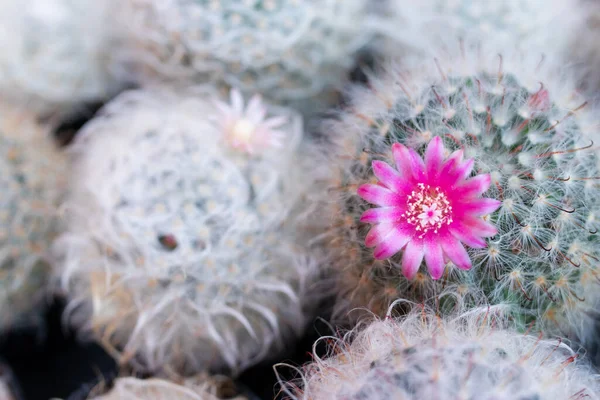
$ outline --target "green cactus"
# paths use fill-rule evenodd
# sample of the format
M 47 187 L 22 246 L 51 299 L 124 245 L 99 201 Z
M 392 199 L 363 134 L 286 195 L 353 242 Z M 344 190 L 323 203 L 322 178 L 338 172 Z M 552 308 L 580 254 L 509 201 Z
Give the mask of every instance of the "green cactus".
M 356 89 L 351 96 L 351 104 L 338 120 L 330 122 L 324 129 L 335 146 L 326 146 L 326 162 L 331 168 L 328 207 L 324 207 L 334 218 L 327 236 L 331 262 L 340 274 L 338 312 L 343 313 L 356 307 L 365 307 L 380 316 L 395 299 L 402 298 L 415 302 L 432 302 L 444 313 L 482 304 L 502 306 L 518 323 L 522 330 L 531 329 L 567 334 L 582 340 L 591 335 L 588 312 L 597 308 L 600 252 L 597 219 L 599 208 L 598 159 L 592 138 L 595 128 L 593 114 L 586 114 L 589 103 L 566 96 L 565 83 L 538 64 L 533 72 L 528 71 L 526 60 L 511 61 L 497 56 L 489 59 L 473 51 L 462 56 L 436 59 L 428 68 L 391 70 L 371 80 L 369 89 Z M 468 248 L 469 263 L 458 268 L 444 248 L 446 271 L 439 280 L 422 271 L 410 280 L 401 274 L 403 250 L 380 260 L 364 244 L 368 226 L 359 220 L 370 206 L 355 193 L 362 184 L 378 182 L 375 159 L 395 165 L 390 149 L 397 142 L 423 155 L 424 147 L 436 137 L 441 138 L 447 150 L 461 150 L 460 156 L 470 160 L 474 173 L 489 179 L 485 196 L 503 202 L 498 210 L 483 218 L 485 224 L 457 236 Z M 493 234 L 492 224 L 498 232 L 483 243 L 475 237 L 483 233 Z M 332 202 L 331 195 L 342 193 Z

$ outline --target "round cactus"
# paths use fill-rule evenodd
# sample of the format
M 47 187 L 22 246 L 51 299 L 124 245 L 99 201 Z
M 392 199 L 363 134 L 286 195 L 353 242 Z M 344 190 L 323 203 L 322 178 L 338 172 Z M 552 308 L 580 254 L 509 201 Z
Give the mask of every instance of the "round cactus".
M 30 326 L 38 326 L 41 321 L 43 311 L 41 306 L 46 294 L 45 288 L 49 272 L 47 252 L 59 229 L 57 207 L 65 189 L 66 158 L 58 150 L 47 127 L 38 124 L 31 114 L 3 103 L 0 107 L 0 181 L 3 190 L 0 202 L 0 330 Z
M 106 95 L 110 88 L 105 50 L 107 39 L 104 28 L 108 1 L 50 0 L 28 0 L 25 5 L 21 1 L 3 0 L 0 3 L 0 46 L 3 50 L 0 59 L 0 90 L 5 98 L 21 102 L 29 108 L 41 113 L 54 112 L 68 112 L 80 102 L 96 100 Z
M 208 88 L 181 95 L 162 89 L 126 92 L 108 105 L 100 115 L 85 126 L 73 145 L 73 172 L 69 195 L 65 203 L 67 228 L 55 245 L 63 287 L 72 300 L 67 315 L 81 330 L 94 332 L 105 344 L 122 350 L 121 361 L 138 361 L 139 367 L 153 371 L 164 369 L 177 373 L 228 368 L 234 373 L 266 357 L 304 327 L 306 314 L 305 281 L 313 270 L 313 259 L 303 241 L 296 208 L 308 183 L 295 166 L 302 130 L 302 121 L 291 109 L 268 107 L 255 95 L 245 108 L 240 92 L 231 91 L 231 104 L 224 103 Z
M 331 350 L 328 357 L 322 358 L 315 353 L 315 362 L 302 367 L 300 379 L 295 382 L 281 382 L 283 390 L 293 399 L 335 400 L 340 399 L 432 399 L 436 398 L 453 399 L 510 400 L 599 399 L 599 379 L 586 362 L 578 359 L 579 354 L 560 341 L 543 341 L 538 337 L 520 334 L 494 326 L 495 320 L 482 310 L 444 320 L 431 313 L 413 312 L 402 320 L 389 319 L 373 322 L 362 331 L 351 332 L 342 339 L 326 337 Z M 284 366 L 278 364 L 276 371 Z
M 144 380 L 130 377 L 117 379 L 108 393 L 97 396 L 93 394 L 88 399 L 93 400 L 128 400 L 133 399 L 156 400 L 217 400 L 224 398 L 235 400 L 246 400 L 245 396 L 233 396 L 227 393 L 225 397 L 217 395 L 218 387 L 218 383 L 215 378 L 207 379 L 203 377 L 193 378 L 188 378 L 180 384 L 157 378 Z
M 501 51 L 516 48 L 526 51 L 545 52 L 563 56 L 570 45 L 572 37 L 586 18 L 585 12 L 579 0 L 514 0 L 492 1 L 466 0 L 424 0 L 417 3 L 407 0 L 386 0 L 387 9 L 386 16 L 380 19 L 383 28 L 378 29 L 390 40 L 381 51 L 385 54 L 398 54 L 398 44 L 409 45 L 418 52 L 425 52 L 449 38 L 453 41 L 456 36 L 483 42 L 488 50 Z
M 345 79 L 346 72 L 354 65 L 354 55 L 367 41 L 369 34 L 363 23 L 368 2 L 361 0 L 300 1 L 296 0 L 235 0 L 225 1 L 203 0 L 126 0 L 118 14 L 124 28 L 122 35 L 126 43 L 117 59 L 128 79 L 142 82 L 158 78 L 171 81 L 224 82 L 245 92 L 259 92 L 274 100 L 287 102 L 305 99 L 339 87 Z
M 340 274 L 339 312 L 362 306 L 381 316 L 393 300 L 403 298 L 418 302 L 432 302 L 443 312 L 484 303 L 506 306 L 522 329 L 541 329 L 548 333 L 555 331 L 582 339 L 590 333 L 587 312 L 598 307 L 600 244 L 597 219 L 600 195 L 597 151 L 592 138 L 597 125 L 592 114 L 586 114 L 589 104 L 564 89 L 567 85 L 537 61 L 529 72 L 527 60 L 497 56 L 492 57 L 466 52 L 461 57 L 432 59 L 431 65 L 414 70 L 394 68 L 371 80 L 369 89 L 357 88 L 351 95 L 351 105 L 324 128 L 334 146 L 325 146 L 330 188 L 323 210 L 333 217 L 327 243 L 332 263 Z M 418 270 L 422 262 L 431 271 Z

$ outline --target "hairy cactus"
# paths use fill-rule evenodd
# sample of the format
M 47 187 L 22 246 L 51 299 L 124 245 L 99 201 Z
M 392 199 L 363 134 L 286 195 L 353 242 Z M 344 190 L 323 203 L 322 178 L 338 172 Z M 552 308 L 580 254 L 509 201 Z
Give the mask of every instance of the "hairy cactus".
M 0 45 L 2 52 L 0 59 L 0 91 L 5 98 L 21 102 L 41 113 L 54 112 L 67 112 L 79 102 L 95 100 L 105 95 L 110 88 L 105 50 L 107 38 L 104 32 L 106 11 L 109 1 L 55 0 L 30 0 L 25 3 L 14 0 L 0 0 Z
M 108 393 L 97 396 L 93 394 L 88 399 L 93 400 L 129 400 L 133 399 L 156 400 L 218 400 L 222 398 L 226 398 L 232 400 L 246 400 L 245 396 L 233 396 L 229 393 L 224 397 L 218 395 L 218 381 L 214 378 L 197 377 L 187 379 L 180 384 L 161 379 L 151 379 L 145 380 L 128 377 L 117 379 Z
M 295 208 L 307 183 L 295 165 L 302 133 L 302 120 L 290 109 L 265 106 L 256 95 L 245 108 L 240 92 L 231 91 L 231 104 L 224 103 L 209 88 L 177 95 L 166 89 L 158 89 L 127 92 L 109 104 L 100 115 L 85 126 L 73 145 L 73 174 L 66 204 L 67 230 L 56 242 L 56 255 L 63 286 L 71 300 L 67 316 L 84 331 L 93 331 L 105 344 L 122 350 L 122 361 L 131 360 L 152 371 L 163 369 L 177 373 L 228 368 L 234 373 L 270 355 L 270 351 L 280 348 L 285 339 L 300 332 L 305 323 L 305 281 L 313 269 L 313 258 L 304 246 Z
M 387 36 L 392 39 L 391 45 L 396 47 L 398 43 L 411 43 L 414 49 L 427 51 L 434 43 L 438 45 L 440 41 L 458 36 L 482 41 L 488 50 L 503 51 L 514 48 L 530 51 L 534 49 L 538 52 L 559 53 L 566 50 L 573 34 L 586 17 L 578 0 L 513 0 L 491 1 L 469 0 L 426 0 L 415 2 L 408 0 L 388 0 L 386 3 L 388 10 L 385 22 L 392 25 L 392 29 L 386 29 Z M 384 54 L 397 53 L 392 47 L 387 47 Z
M 340 274 L 338 312 L 362 306 L 381 316 L 393 300 L 403 298 L 419 303 L 433 301 L 442 313 L 486 303 L 505 306 L 522 329 L 539 329 L 549 333 L 558 332 L 582 339 L 590 333 L 588 314 L 597 308 L 600 254 L 597 216 L 600 196 L 597 148 L 591 138 L 598 133 L 593 113 L 586 114 L 588 104 L 566 89 L 568 85 L 538 60 L 531 64 L 525 59 L 466 53 L 461 56 L 434 59 L 427 66 L 416 69 L 394 67 L 371 80 L 369 89 L 357 88 L 351 95 L 351 106 L 323 128 L 332 145 L 326 147 L 324 164 L 330 166 L 328 197 L 322 210 L 333 219 L 326 236 L 331 263 Z M 432 273 L 418 269 L 422 259 Z
M 276 101 L 293 102 L 320 94 L 339 87 L 344 82 L 346 73 L 354 65 L 354 55 L 367 41 L 369 35 L 364 23 L 368 1 L 362 0 L 302 0 L 168 0 L 126 0 L 116 16 L 121 19 L 124 30 L 122 34 L 126 43 L 117 62 L 126 68 L 122 71 L 130 80 L 141 81 L 159 79 L 200 82 L 215 81 L 224 82 L 245 92 L 259 92 Z
M 56 209 L 65 189 L 66 158 L 58 150 L 47 128 L 37 123 L 31 114 L 3 103 L 0 107 L 0 184 L 2 190 L 0 205 L 0 331 L 27 326 L 38 326 L 41 319 L 42 303 L 45 298 L 45 290 L 48 274 L 47 252 L 53 239 L 58 233 L 58 214 Z
M 322 358 L 315 353 L 315 361 L 301 369 L 301 378 L 296 382 L 279 382 L 291 399 L 331 400 L 344 399 L 453 399 L 514 400 L 599 399 L 600 381 L 586 362 L 578 359 L 578 354 L 562 341 L 542 341 L 537 337 L 519 334 L 512 331 L 498 328 L 484 311 L 472 312 L 449 319 L 441 319 L 432 313 L 413 312 L 403 320 L 388 319 L 373 322 L 363 330 L 351 332 L 341 339 L 325 337 L 331 350 L 328 357 Z M 280 363 L 275 370 L 282 368 Z

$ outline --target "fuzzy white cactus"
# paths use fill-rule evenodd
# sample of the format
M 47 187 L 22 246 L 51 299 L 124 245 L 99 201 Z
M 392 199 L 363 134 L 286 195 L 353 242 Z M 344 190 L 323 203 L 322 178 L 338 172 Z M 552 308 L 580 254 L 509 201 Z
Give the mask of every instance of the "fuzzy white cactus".
M 0 185 L 2 192 L 0 199 L 0 331 L 23 326 L 38 325 L 42 316 L 48 273 L 47 252 L 53 239 L 58 234 L 58 203 L 65 191 L 66 157 L 58 149 L 52 138 L 49 127 L 39 124 L 30 112 L 5 104 L 0 104 Z
M 391 44 L 383 49 L 384 54 L 396 53 L 397 42 L 412 44 L 413 49 L 425 52 L 434 45 L 449 38 L 455 40 L 460 37 L 470 40 L 480 40 L 487 48 L 502 52 L 516 48 L 529 52 L 564 53 L 571 42 L 571 38 L 578 27 L 585 19 L 585 14 L 580 4 L 580 0 L 503 0 L 499 1 L 471 0 L 426 0 L 415 2 L 408 0 L 388 0 L 386 4 L 388 9 L 387 17 L 384 22 L 391 25 L 386 31 L 386 36 L 392 39 Z
M 223 397 L 217 395 L 218 381 L 213 378 L 199 377 L 189 378 L 180 383 L 181 384 L 157 378 L 144 380 L 131 377 L 117 379 L 110 390 L 105 394 L 96 396 L 92 394 L 89 400 L 218 400 Z M 245 400 L 246 398 L 242 396 L 237 396 L 233 397 L 227 394 L 227 399 L 234 400 Z
M 499 327 L 488 309 L 484 308 L 444 320 L 432 313 L 415 311 L 402 320 L 390 318 L 373 322 L 363 330 L 357 328 L 342 338 L 325 337 L 320 340 L 328 342 L 330 351 L 326 358 L 314 353 L 315 361 L 301 368 L 299 378 L 291 382 L 280 381 L 283 391 L 293 400 L 390 399 L 416 400 L 421 399 L 535 400 L 582 399 L 600 399 L 600 378 L 584 360 L 566 344 L 558 340 L 542 340 L 538 337 L 524 335 Z M 277 372 L 288 366 L 280 364 L 275 367 Z
M 368 0 L 227 0 L 126 0 L 115 14 L 123 29 L 120 34 L 126 41 L 122 51 L 116 53 L 117 65 L 123 67 L 122 72 L 129 80 L 145 82 L 158 79 L 182 82 L 198 82 L 215 81 L 224 82 L 245 92 L 259 92 L 274 100 L 287 102 L 310 98 L 340 86 L 346 79 L 346 73 L 354 64 L 355 53 L 368 41 L 370 34 L 366 27 Z
M 313 270 L 313 261 L 303 244 L 294 208 L 307 186 L 296 163 L 303 128 L 301 118 L 290 109 L 265 106 L 256 95 L 245 108 L 240 92 L 231 91 L 231 104 L 221 102 L 211 88 L 178 95 L 163 88 L 123 93 L 83 129 L 73 145 L 73 169 L 69 197 L 66 202 L 67 232 L 55 243 L 63 286 L 71 300 L 66 315 L 83 330 L 93 331 L 106 344 L 121 349 L 123 362 L 134 355 L 142 368 L 153 370 L 164 369 L 179 372 L 226 368 L 236 372 L 271 355 L 271 350 L 280 348 L 286 339 L 300 332 L 305 323 L 305 281 Z
M 84 0 L 0 0 L 0 11 L 0 92 L 3 98 L 23 103 L 28 107 L 42 113 L 53 112 L 69 112 L 72 107 L 76 107 L 80 102 L 98 100 L 111 91 L 111 84 L 107 68 L 107 10 L 111 0 L 88 1 Z

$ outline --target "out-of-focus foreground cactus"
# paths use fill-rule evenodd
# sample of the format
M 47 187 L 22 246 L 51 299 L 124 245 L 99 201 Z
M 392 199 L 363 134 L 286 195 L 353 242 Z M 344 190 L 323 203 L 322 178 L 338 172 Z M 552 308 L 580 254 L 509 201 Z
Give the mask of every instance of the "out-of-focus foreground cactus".
M 297 165 L 303 121 L 290 109 L 266 106 L 257 95 L 246 106 L 239 91 L 231 91 L 231 104 L 221 102 L 211 88 L 178 94 L 164 88 L 126 92 L 108 105 L 99 116 L 85 126 L 73 145 L 73 174 L 66 204 L 67 231 L 56 243 L 56 253 L 63 286 L 71 300 L 65 316 L 83 331 L 92 331 L 106 345 L 120 350 L 121 361 L 136 361 L 141 369 L 179 373 L 227 368 L 235 373 L 271 355 L 305 326 L 307 299 L 304 285 L 314 269 L 314 260 L 304 242 L 296 208 L 308 184 Z
M 16 397 L 18 394 L 15 389 L 15 380 L 12 372 L 7 365 L 0 361 L 0 400 L 17 400 L 18 398 Z
M 389 318 L 373 322 L 364 329 L 351 332 L 341 339 L 327 337 L 320 339 L 329 342 L 330 354 L 326 357 L 314 356 L 315 361 L 301 368 L 299 379 L 289 382 L 281 382 L 283 390 L 294 400 L 389 399 L 415 400 L 421 399 L 540 400 L 571 399 L 599 399 L 600 381 L 586 362 L 566 344 L 559 341 L 546 341 L 534 336 L 523 335 L 498 327 L 484 309 L 443 320 L 430 312 L 414 312 L 401 320 Z M 285 366 L 279 364 L 276 370 Z
M 23 104 L 28 108 L 43 113 L 68 112 L 80 106 L 82 102 L 98 100 L 109 94 L 113 87 L 108 72 L 108 32 L 106 28 L 107 8 L 113 0 L 88 1 L 84 0 L 29 0 L 25 2 L 14 0 L 0 0 L 0 47 L 2 51 L 0 58 L 0 93 L 4 99 Z
M 346 74 L 354 64 L 356 52 L 367 43 L 372 34 L 365 26 L 371 5 L 366 0 L 224 0 L 126 0 L 116 15 L 122 23 L 121 37 L 126 39 L 122 51 L 117 53 L 117 66 L 121 65 L 125 77 L 136 82 L 163 79 L 180 84 L 192 81 L 201 83 L 211 81 L 224 82 L 247 93 L 259 92 L 273 100 L 287 102 L 311 98 L 339 87 L 346 79 Z
M 240 395 L 233 397 L 231 393 L 227 393 L 225 398 L 218 395 L 218 382 L 210 378 L 201 377 L 185 379 L 181 384 L 157 378 L 144 380 L 130 377 L 116 379 L 112 388 L 105 394 L 97 396 L 91 394 L 90 399 L 97 400 L 203 400 L 218 400 L 224 398 L 232 400 L 246 400 L 246 397 Z
M 0 331 L 20 327 L 39 326 L 44 310 L 43 304 L 47 293 L 45 289 L 49 272 L 47 253 L 53 239 L 58 233 L 58 204 L 65 191 L 66 157 L 59 152 L 47 126 L 39 124 L 31 113 L 3 103 L 0 107 L 0 185 L 2 192 L 0 199 Z
M 511 314 L 520 328 L 567 334 L 582 340 L 591 334 L 588 313 L 597 309 L 600 255 L 600 239 L 597 222 L 600 196 L 597 148 L 592 138 L 598 126 L 587 102 L 578 98 L 565 81 L 543 65 L 543 59 L 512 58 L 461 49 L 454 57 L 438 58 L 423 66 L 396 68 L 372 77 L 369 88 L 356 88 L 347 111 L 323 127 L 331 143 L 323 145 L 324 159 L 319 168 L 330 166 L 329 187 L 323 213 L 333 217 L 326 240 L 331 262 L 339 274 L 339 312 L 363 306 L 380 316 L 396 298 L 429 303 L 444 313 L 489 303 Z M 418 269 L 423 259 L 431 273 Z

